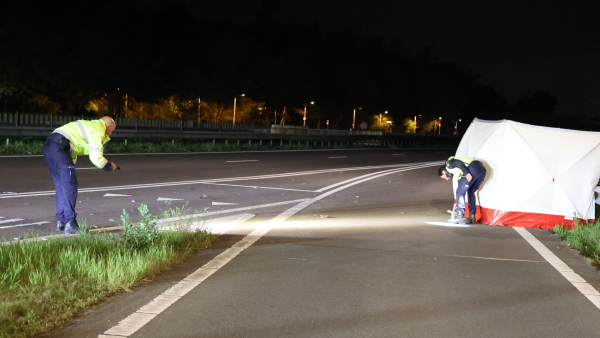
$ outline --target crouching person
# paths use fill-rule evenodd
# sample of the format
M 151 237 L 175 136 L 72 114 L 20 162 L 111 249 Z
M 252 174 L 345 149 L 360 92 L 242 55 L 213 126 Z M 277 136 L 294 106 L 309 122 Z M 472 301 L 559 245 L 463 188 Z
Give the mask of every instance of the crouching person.
M 475 193 L 479 188 L 484 180 L 486 175 L 486 170 L 481 162 L 468 158 L 461 158 L 452 156 L 446 161 L 445 165 L 439 168 L 438 174 L 442 179 L 449 180 L 455 175 L 458 180 L 458 186 L 456 192 L 456 208 L 452 218 L 447 222 L 458 224 L 467 224 L 476 223 L 477 201 L 476 203 Z M 465 219 L 465 197 L 468 193 L 469 203 L 469 217 Z

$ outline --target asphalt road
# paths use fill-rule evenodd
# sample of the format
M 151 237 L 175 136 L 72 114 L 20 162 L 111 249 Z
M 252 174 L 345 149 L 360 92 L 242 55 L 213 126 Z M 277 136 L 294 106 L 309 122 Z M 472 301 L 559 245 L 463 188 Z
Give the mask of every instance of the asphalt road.
M 464 227 L 444 226 L 443 222 L 452 203 L 451 184 L 437 177 L 435 162 L 445 160 L 453 150 L 385 149 L 381 150 L 114 156 L 110 159 L 122 167 L 121 171 L 109 173 L 91 169 L 77 171 L 81 189 L 78 206 L 80 217 L 97 226 L 112 226 L 124 207 L 131 211 L 144 202 L 155 212 L 166 206 L 161 199 L 175 198 L 174 207 L 186 203 L 193 210 L 208 211 L 208 225 L 226 231 L 211 249 L 196 254 L 182 264 L 129 292 L 110 298 L 46 337 L 461 337 L 596 337 L 600 335 L 600 310 L 538 252 L 541 245 L 561 259 L 575 273 L 596 288 L 600 287 L 600 276 L 585 260 L 546 230 L 527 230 L 542 243 L 535 248 L 512 228 L 477 224 Z M 2 158 L 0 185 L 5 192 L 0 200 L 0 217 L 24 220 L 0 225 L 53 221 L 53 195 L 43 192 L 53 189 L 49 174 L 41 157 Z M 0 234 L 9 239 L 31 231 L 51 235 L 54 224 L 0 228 Z M 82 158 L 79 168 L 92 167 Z M 105 197 L 105 193 L 131 195 Z

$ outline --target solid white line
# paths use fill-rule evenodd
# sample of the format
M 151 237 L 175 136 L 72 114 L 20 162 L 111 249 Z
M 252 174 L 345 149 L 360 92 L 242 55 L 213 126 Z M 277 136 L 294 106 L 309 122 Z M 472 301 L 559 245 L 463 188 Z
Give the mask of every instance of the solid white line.
M 346 156 L 338 156 L 336 157 L 327 157 L 330 159 L 346 158 L 348 157 Z
M 354 180 L 360 179 L 360 177 L 363 177 L 371 175 L 375 175 L 386 172 L 389 172 L 398 169 L 388 169 L 390 170 L 386 170 L 372 173 L 362 176 L 357 177 L 349 180 L 333 184 L 320 189 L 316 190 L 316 192 L 322 192 L 346 183 L 347 182 Z M 443 163 L 444 162 L 441 162 L 437 163 L 427 164 L 415 166 L 406 167 L 401 171 L 416 169 L 424 168 L 434 166 L 436 166 Z
M 10 223 L 19 221 L 23 221 L 25 219 L 10 219 L 6 220 L 0 221 L 0 224 Z
M 581 293 L 597 307 L 600 308 L 600 293 L 591 285 L 584 280 L 581 276 L 577 274 L 566 264 L 553 253 L 542 243 L 524 228 L 518 227 L 513 227 L 539 254 L 559 272 Z
M 201 183 L 204 184 L 210 185 L 229 186 L 239 187 L 254 188 L 266 189 L 283 190 L 297 191 L 306 192 L 315 192 L 317 191 L 307 190 L 292 189 L 284 188 L 269 187 L 259 186 L 252 186 L 240 185 L 230 184 L 212 183 L 209 182 L 205 183 Z
M 507 261 L 524 262 L 541 263 L 545 263 L 547 262 L 541 261 L 530 260 L 514 259 L 510 259 L 498 258 L 488 257 L 472 256 L 452 255 L 445 255 L 443 256 L 451 257 L 468 258 L 479 259 L 488 260 Z
M 7 226 L 1 226 L 0 229 L 4 229 L 18 227 L 33 225 L 38 225 L 47 224 L 51 222 L 45 221 L 41 221 L 43 222 L 39 222 L 24 224 L 13 225 Z
M 422 162 L 424 163 L 401 164 L 344 168 L 334 169 L 328 169 L 300 172 L 296 172 L 277 174 L 253 176 L 228 178 L 172 182 L 158 183 L 131 185 L 88 188 L 79 189 L 77 193 L 96 192 L 118 190 L 123 190 L 149 188 L 172 186 L 200 184 L 210 182 L 222 182 L 241 181 L 259 179 L 299 176 L 326 173 L 351 171 L 388 168 L 392 168 L 405 167 L 413 165 L 423 165 L 434 164 L 438 165 L 444 162 Z M 30 192 L 6 194 L 0 195 L 0 199 L 26 197 L 32 197 L 54 195 L 56 191 L 39 191 L 37 192 Z
M 233 161 L 224 161 L 227 163 L 233 163 L 248 162 L 256 162 L 260 160 L 235 160 Z
M 293 207 L 285 211 L 257 228 L 244 238 L 175 285 L 152 301 L 121 321 L 117 325 L 106 331 L 98 338 L 107 337 L 103 335 L 110 335 L 124 337 L 129 337 L 209 277 L 229 262 L 244 250 L 248 248 L 272 229 L 303 209 L 316 202 L 332 194 L 363 182 L 387 175 L 396 173 L 392 171 L 377 175 L 363 178 L 322 194 L 312 199 L 308 199 Z

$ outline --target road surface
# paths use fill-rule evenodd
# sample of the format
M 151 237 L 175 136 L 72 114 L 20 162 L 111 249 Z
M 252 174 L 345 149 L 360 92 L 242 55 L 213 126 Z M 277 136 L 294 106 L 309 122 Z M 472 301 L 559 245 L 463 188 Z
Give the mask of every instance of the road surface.
M 187 203 L 192 210 L 207 211 L 207 224 L 225 232 L 214 246 L 189 258 L 186 262 L 127 293 L 116 295 L 45 337 L 505 337 L 597 337 L 600 331 L 600 309 L 592 302 L 600 285 L 600 276 L 580 256 L 546 230 L 521 230 L 479 224 L 459 227 L 443 226 L 453 201 L 450 183 L 436 177 L 438 165 L 454 152 L 450 150 L 375 149 L 370 150 L 106 156 L 124 169 L 110 174 L 94 169 L 87 159 L 81 159 L 77 173 L 81 189 L 78 200 L 79 218 L 98 226 L 112 226 L 124 208 L 132 213 L 143 202 L 154 212 L 165 207 L 165 199 L 173 199 L 173 207 Z M 40 236 L 54 233 L 52 183 L 42 157 L 2 157 L 0 216 L 12 221 L 0 226 L 46 222 L 50 223 L 0 228 L 0 235 L 7 240 L 33 231 Z

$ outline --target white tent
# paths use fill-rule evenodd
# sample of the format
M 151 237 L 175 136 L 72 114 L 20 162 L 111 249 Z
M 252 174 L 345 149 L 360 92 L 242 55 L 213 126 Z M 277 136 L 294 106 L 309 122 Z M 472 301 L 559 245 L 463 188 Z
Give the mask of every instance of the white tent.
M 490 121 L 475 119 L 470 126 L 463 137 L 456 153 L 456 157 L 466 157 L 481 161 L 487 169 L 487 176 L 479 192 L 481 223 L 498 225 L 552 228 L 557 224 L 572 224 L 574 213 L 577 218 L 594 221 L 594 191 L 600 177 L 600 133 L 578 131 L 529 125 L 508 120 Z

